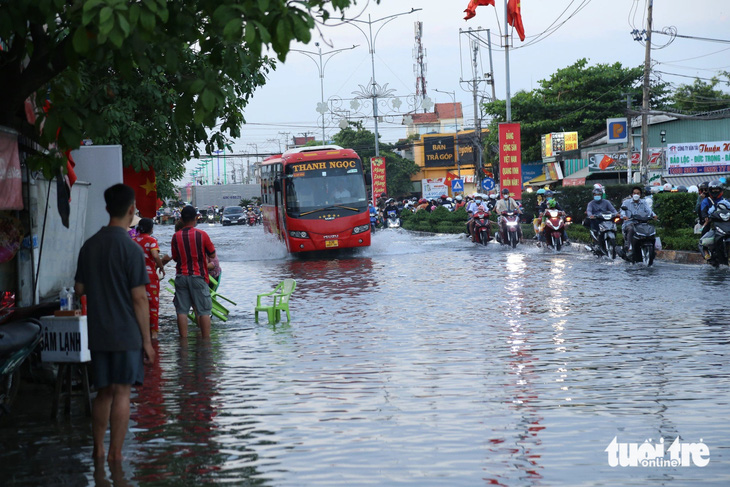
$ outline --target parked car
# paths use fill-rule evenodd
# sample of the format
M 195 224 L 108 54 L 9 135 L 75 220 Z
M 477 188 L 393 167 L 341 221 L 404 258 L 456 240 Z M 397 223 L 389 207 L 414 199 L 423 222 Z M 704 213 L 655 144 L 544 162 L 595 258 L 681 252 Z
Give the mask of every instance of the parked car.
M 223 211 L 221 218 L 221 222 L 223 226 L 232 225 L 243 224 L 247 223 L 247 218 L 242 207 L 238 206 L 227 206 Z

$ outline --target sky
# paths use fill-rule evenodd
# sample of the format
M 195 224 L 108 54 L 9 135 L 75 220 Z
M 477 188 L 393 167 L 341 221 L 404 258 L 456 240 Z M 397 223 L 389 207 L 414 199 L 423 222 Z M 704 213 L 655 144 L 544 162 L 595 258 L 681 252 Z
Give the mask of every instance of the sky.
M 405 97 L 416 94 L 414 22 L 423 22 L 421 41 L 426 54 L 426 93 L 433 103 L 451 103 L 452 95 L 436 91 L 454 92 L 456 102 L 462 102 L 465 126 L 473 126 L 474 105 L 471 86 L 463 81 L 473 79 L 467 30 L 490 29 L 496 99 L 505 99 L 507 80 L 504 43 L 504 0 L 497 0 L 498 7 L 479 6 L 475 17 L 465 22 L 463 12 L 469 0 L 381 0 L 379 5 L 375 1 L 360 0 L 345 13 L 347 18 L 373 22 L 375 81 L 391 90 L 395 96 L 404 97 L 399 112 L 408 110 Z M 526 38 L 522 43 L 515 32 L 510 38 L 509 61 L 510 93 L 538 88 L 540 81 L 583 58 L 588 59 L 589 65 L 621 63 L 625 67 L 644 65 L 645 44 L 634 40 L 631 31 L 646 29 L 648 0 L 522 0 L 522 17 Z M 246 121 L 241 137 L 231 142 L 235 154 L 278 153 L 292 137 L 307 135 L 322 139 L 321 117 L 316 109 L 322 98 L 318 63 L 301 53 L 293 51 L 268 76 L 266 85 L 257 89 L 244 113 Z M 695 76 L 707 80 L 721 71 L 730 71 L 730 0 L 654 0 L 653 5 L 653 31 L 675 28 L 678 35 L 726 40 L 727 42 L 672 37 L 655 33 L 652 37 L 653 75 L 676 86 L 692 83 Z M 316 53 L 320 44 L 325 62 L 323 83 L 324 99 L 330 104 L 339 97 L 347 109 L 361 86 L 368 86 L 372 77 L 371 55 L 368 48 L 369 38 L 350 23 L 329 20 L 330 26 L 318 26 L 309 44 L 293 44 L 292 49 Z M 407 136 L 401 116 L 393 116 L 379 124 L 380 141 L 394 142 Z M 491 87 L 482 80 L 489 71 L 489 54 L 485 44 L 479 48 L 480 97 L 491 97 Z M 372 107 L 368 106 L 351 113 L 357 117 L 365 117 L 365 127 L 373 131 Z M 339 131 L 337 120 L 327 119 L 324 131 L 328 138 Z M 256 158 L 243 156 L 230 161 L 239 166 Z M 379 19 L 413 10 L 421 10 L 397 17 L 387 23 Z M 201 162 L 193 159 L 187 164 L 189 172 Z M 368 24 L 356 23 L 367 33 Z M 327 52 L 346 49 L 331 56 Z

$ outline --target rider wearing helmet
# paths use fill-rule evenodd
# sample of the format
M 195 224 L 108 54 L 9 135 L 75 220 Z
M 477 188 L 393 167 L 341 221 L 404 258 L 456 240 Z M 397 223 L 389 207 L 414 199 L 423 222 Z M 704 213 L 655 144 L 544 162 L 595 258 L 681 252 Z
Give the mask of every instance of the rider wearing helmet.
M 454 210 L 458 210 L 460 208 L 465 207 L 465 202 L 463 201 L 463 197 L 462 195 L 458 195 L 453 199 L 455 199 L 455 203 Z
M 518 214 L 522 214 L 522 209 L 518 202 L 510 197 L 510 190 L 507 188 L 503 188 L 501 192 L 502 194 L 502 199 L 498 200 L 494 208 L 495 213 L 498 215 L 498 226 L 502 229 L 501 223 L 502 219 L 501 214 L 508 212 L 514 212 Z M 522 234 L 520 226 L 518 224 L 517 229 L 519 240 L 522 241 Z M 502 232 L 502 242 L 507 242 L 507 235 Z
M 714 212 L 717 207 L 717 204 L 723 201 L 723 185 L 719 180 L 715 180 L 708 184 L 708 193 L 706 198 L 702 202 L 700 208 L 701 220 L 704 224 L 701 235 L 704 235 L 711 227 L 709 216 Z
M 546 199 L 540 206 L 539 209 L 540 216 L 543 216 L 542 215 L 547 208 L 547 203 L 551 200 L 555 201 L 556 203 L 556 207 L 557 209 L 562 211 L 562 209 L 559 203 L 555 200 L 553 191 L 549 190 L 546 190 L 544 194 Z
M 476 193 L 474 195 L 474 200 L 469 202 L 467 206 L 466 205 L 466 210 L 469 216 L 467 223 L 466 223 L 469 235 L 473 237 L 474 216 L 478 211 L 482 211 L 488 213 L 489 211 L 488 207 L 484 204 L 483 199 L 483 195 Z
M 633 237 L 635 221 L 631 217 L 652 218 L 657 219 L 657 216 L 642 198 L 642 188 L 636 185 L 632 190 L 632 194 L 631 199 L 625 200 L 622 204 L 621 217 L 624 221 L 622 225 L 622 232 L 624 236 L 624 250 L 627 254 L 631 249 L 631 242 Z
M 601 188 L 594 188 L 592 192 L 593 198 L 587 205 L 586 211 L 592 234 L 598 235 L 600 222 L 598 218 L 601 214 L 609 213 L 613 216 L 617 214 L 616 210 L 609 200 L 603 199 L 604 194 Z
M 390 210 L 391 211 L 395 211 L 397 217 L 400 213 L 398 206 L 393 198 L 389 198 L 386 202 L 383 212 L 383 214 L 387 216 Z

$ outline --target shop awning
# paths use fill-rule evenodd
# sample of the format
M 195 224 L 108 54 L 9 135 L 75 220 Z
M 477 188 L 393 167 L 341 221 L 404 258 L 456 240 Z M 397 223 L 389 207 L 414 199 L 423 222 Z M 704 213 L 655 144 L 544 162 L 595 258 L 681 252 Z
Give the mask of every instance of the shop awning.
M 710 182 L 718 179 L 722 177 L 730 178 L 730 173 L 709 173 L 711 174 L 679 175 L 663 175 L 662 178 L 674 186 L 678 186 L 682 185 L 688 187 L 693 185 L 698 186 L 701 182 L 708 181 Z
M 578 171 L 565 177 L 563 180 L 563 186 L 576 186 L 585 185 L 587 178 L 590 174 L 589 167 L 586 166 Z
M 558 181 L 546 179 L 545 173 L 530 180 L 523 184 L 523 187 L 530 186 L 543 186 L 556 183 Z

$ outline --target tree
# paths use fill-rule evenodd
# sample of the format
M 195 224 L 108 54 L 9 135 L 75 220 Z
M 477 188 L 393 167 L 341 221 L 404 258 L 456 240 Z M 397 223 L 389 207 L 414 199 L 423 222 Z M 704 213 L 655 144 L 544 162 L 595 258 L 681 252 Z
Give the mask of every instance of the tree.
M 380 155 L 386 158 L 386 187 L 388 196 L 402 196 L 409 195 L 412 190 L 411 176 L 419 172 L 419 166 L 395 153 L 393 145 L 380 143 Z M 362 159 L 365 173 L 366 180 L 370 182 L 370 158 L 375 156 L 374 145 L 374 134 L 364 128 L 362 122 L 350 122 L 349 126 L 339 131 L 333 138 L 337 145 L 355 150 Z
M 540 87 L 529 92 L 519 91 L 511 99 L 512 120 L 521 123 L 522 161 L 541 160 L 540 136 L 547 133 L 577 131 L 580 141 L 605 129 L 605 118 L 625 116 L 627 93 L 639 99 L 636 103 L 641 103 L 641 90 L 639 86 L 643 72 L 641 67 L 625 68 L 619 63 L 588 66 L 587 59 L 581 59 L 572 65 L 558 70 L 548 79 L 539 81 Z M 496 100 L 485 105 L 486 113 L 493 117 L 487 142 L 495 148 L 497 144 L 498 124 L 506 120 L 506 101 Z M 663 83 L 655 84 L 652 88 L 651 107 L 663 107 L 667 97 L 667 85 Z M 496 161 L 495 150 L 488 150 L 488 161 Z
M 152 165 L 163 177 L 174 178 L 182 174 L 185 159 L 197 154 L 198 144 L 203 143 L 208 151 L 225 146 L 226 136 L 237 137 L 244 120 L 242 113 L 254 89 L 265 82 L 265 74 L 274 64 L 263 52 L 269 47 L 283 62 L 293 40 L 308 43 L 316 21 L 324 21 L 357 0 L 303 0 L 295 2 L 284 0 L 147 0 L 131 3 L 124 0 L 48 0 L 35 2 L 5 2 L 0 20 L 0 124 L 19 130 L 50 150 L 29 161 L 49 175 L 65 164 L 64 151 L 78 147 L 82 138 L 125 144 L 125 165 L 147 168 Z M 28 98 L 35 100 L 37 119 L 32 127 L 25 118 L 25 105 Z
M 704 82 L 698 78 L 690 85 L 681 84 L 670 97 L 670 109 L 682 112 L 706 112 L 730 108 L 730 95 L 717 88 L 722 82 L 718 77 L 714 77 L 708 82 Z M 724 72 L 721 74 L 728 80 L 724 81 L 726 86 L 730 86 L 730 73 Z

